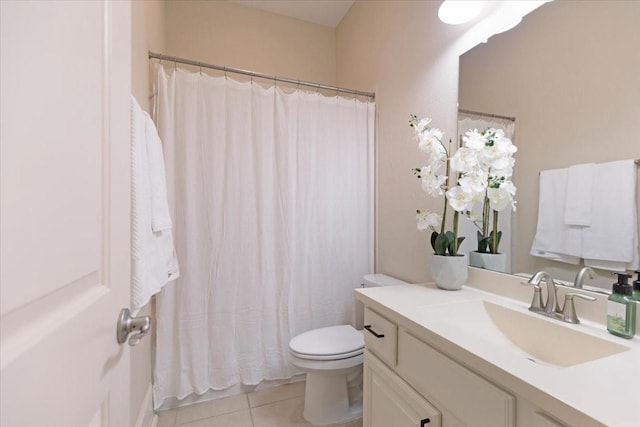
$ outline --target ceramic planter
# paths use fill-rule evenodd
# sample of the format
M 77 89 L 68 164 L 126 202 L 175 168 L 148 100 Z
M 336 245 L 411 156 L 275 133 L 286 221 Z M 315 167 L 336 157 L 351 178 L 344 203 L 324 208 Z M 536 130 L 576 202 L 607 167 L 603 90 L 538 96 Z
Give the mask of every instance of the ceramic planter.
M 434 281 L 439 288 L 447 290 L 459 290 L 466 281 L 468 277 L 468 256 L 465 254 L 458 256 L 448 256 L 432 255 L 431 270 Z
M 493 254 L 489 253 L 483 253 L 474 251 L 469 253 L 469 265 L 472 266 L 489 270 L 501 272 L 506 272 L 506 254 L 504 253 Z

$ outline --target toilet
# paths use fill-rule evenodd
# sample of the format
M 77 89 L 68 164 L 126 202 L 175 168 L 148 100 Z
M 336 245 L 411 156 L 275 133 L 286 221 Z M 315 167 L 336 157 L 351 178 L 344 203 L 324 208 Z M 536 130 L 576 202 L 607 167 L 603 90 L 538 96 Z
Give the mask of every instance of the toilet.
M 350 402 L 348 388 L 350 378 L 360 378 L 364 356 L 364 338 L 362 332 L 349 325 L 338 325 L 306 331 L 290 340 L 288 358 L 291 363 L 306 374 L 305 398 L 303 415 L 306 421 L 316 426 L 325 426 L 349 421 L 362 416 L 362 402 Z M 372 287 L 396 285 L 407 283 L 382 274 L 364 275 L 362 287 Z M 364 320 L 364 310 L 362 304 L 355 302 L 354 324 L 361 328 Z

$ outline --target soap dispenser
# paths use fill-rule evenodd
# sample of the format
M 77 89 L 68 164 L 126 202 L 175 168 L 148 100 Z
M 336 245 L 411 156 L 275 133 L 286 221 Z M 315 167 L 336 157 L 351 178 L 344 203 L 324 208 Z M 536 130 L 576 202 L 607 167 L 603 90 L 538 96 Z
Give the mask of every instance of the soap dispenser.
M 640 301 L 640 271 L 636 271 L 634 272 L 637 274 L 637 278 L 638 279 L 633 282 L 633 289 L 632 296 L 633 300 L 638 301 Z
M 628 339 L 633 338 L 635 331 L 635 317 L 636 305 L 632 298 L 632 286 L 628 284 L 628 280 L 632 275 L 625 273 L 613 273 L 618 275 L 617 283 L 613 283 L 613 293 L 609 296 L 607 304 L 607 328 L 610 333 L 617 336 Z

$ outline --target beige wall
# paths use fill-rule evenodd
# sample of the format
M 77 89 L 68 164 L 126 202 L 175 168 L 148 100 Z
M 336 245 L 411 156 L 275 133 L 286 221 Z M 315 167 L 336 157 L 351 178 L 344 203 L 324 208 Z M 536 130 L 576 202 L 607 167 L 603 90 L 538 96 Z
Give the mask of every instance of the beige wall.
M 591 1 L 578 4 L 571 2 L 552 2 L 528 15 L 518 27 L 504 35 L 499 35 L 462 56 L 461 63 L 460 105 L 464 108 L 516 117 L 516 142 L 518 149 L 514 180 L 518 188 L 513 269 L 518 272 L 534 272 L 544 268 L 552 271 L 557 277 L 572 281 L 577 267 L 529 256 L 537 221 L 538 191 L 538 172 L 546 169 L 563 168 L 573 164 L 640 158 L 640 143 L 635 135 L 640 121 L 640 51 L 637 44 L 640 39 L 640 2 Z M 611 279 L 606 278 L 604 282 L 610 285 Z
M 165 51 L 165 5 L 163 1 L 148 0 L 142 1 L 132 1 L 132 92 L 144 110 L 149 111 L 149 68 L 148 51 Z M 130 425 L 134 426 L 139 413 L 147 408 L 142 408 L 144 398 L 152 379 L 152 337 L 148 337 L 131 349 L 131 386 Z M 151 305 L 146 305 L 138 315 L 149 315 L 153 312 Z
M 223 1 L 171 1 L 167 2 L 167 54 L 219 65 L 243 69 L 274 75 L 334 85 L 336 80 L 335 32 L 333 28 L 310 23 Z
M 132 93 L 145 111 L 149 112 L 150 90 L 149 66 L 148 51 L 163 52 L 166 48 L 166 25 L 165 0 L 133 0 L 132 5 Z
M 432 253 L 428 233 L 416 230 L 415 209 L 427 208 L 441 212 L 443 200 L 429 198 L 420 188 L 419 181 L 411 174 L 411 169 L 422 165 L 423 160 L 412 138 L 412 131 L 408 124 L 409 114 L 433 117 L 432 125 L 445 131 L 445 137 L 455 138 L 457 115 L 458 55 L 475 42 L 470 41 L 472 26 L 450 26 L 438 21 L 437 12 L 440 2 L 430 1 L 357 1 L 337 28 L 338 85 L 376 92 L 377 118 L 377 181 L 376 270 L 409 281 L 416 282 L 429 280 L 429 261 Z

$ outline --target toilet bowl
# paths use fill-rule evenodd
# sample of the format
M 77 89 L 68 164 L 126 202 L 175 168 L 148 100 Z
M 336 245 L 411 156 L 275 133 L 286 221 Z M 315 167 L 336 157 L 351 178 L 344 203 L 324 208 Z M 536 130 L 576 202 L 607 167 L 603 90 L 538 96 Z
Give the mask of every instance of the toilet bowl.
M 364 338 L 361 331 L 357 330 L 350 325 L 338 325 L 307 331 L 293 338 L 289 344 L 289 361 L 306 374 L 305 397 L 303 416 L 310 423 L 316 426 L 325 426 L 349 421 L 362 416 L 362 402 L 349 402 L 349 379 L 361 373 L 364 356 Z M 382 274 L 371 274 L 364 277 L 362 287 L 388 286 L 406 283 Z M 363 325 L 363 311 L 356 303 L 355 314 L 355 325 Z

